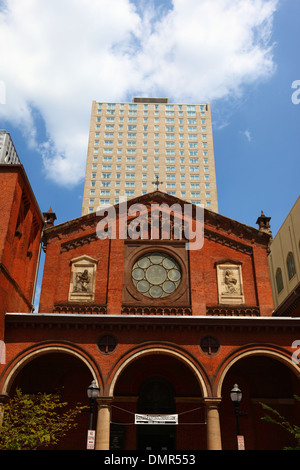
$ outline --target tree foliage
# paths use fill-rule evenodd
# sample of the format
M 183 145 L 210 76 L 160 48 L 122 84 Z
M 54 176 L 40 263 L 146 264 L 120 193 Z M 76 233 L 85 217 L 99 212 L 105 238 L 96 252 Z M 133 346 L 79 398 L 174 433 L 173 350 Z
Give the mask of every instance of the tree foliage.
M 77 417 L 86 407 L 79 404 L 72 408 L 69 408 L 67 402 L 62 402 L 58 394 L 53 394 L 39 393 L 35 395 L 23 394 L 21 390 L 17 389 L 15 394 L 4 407 L 4 413 L 2 425 L 0 427 L 0 450 L 35 450 L 41 447 L 46 447 L 56 445 L 62 437 L 77 426 Z
M 260 403 L 263 408 L 268 414 L 265 414 L 261 419 L 267 422 L 281 426 L 284 429 L 291 434 L 295 438 L 296 442 L 296 447 L 284 447 L 284 450 L 300 450 L 300 425 L 292 424 L 276 410 L 265 404 Z M 300 401 L 300 397 L 295 395 L 294 398 L 298 401 Z

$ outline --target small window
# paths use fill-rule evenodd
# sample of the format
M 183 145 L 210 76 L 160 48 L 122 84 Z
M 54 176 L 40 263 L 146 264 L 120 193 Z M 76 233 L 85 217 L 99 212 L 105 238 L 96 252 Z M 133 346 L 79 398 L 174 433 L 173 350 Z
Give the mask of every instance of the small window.
M 286 263 L 287 263 L 287 268 L 289 280 L 291 280 L 296 273 L 295 263 L 294 261 L 294 257 L 292 252 L 289 252 Z
M 100 350 L 103 354 L 107 354 L 112 353 L 115 349 L 118 343 L 115 337 L 110 335 L 104 335 L 98 340 L 97 344 Z
M 217 353 L 219 351 L 220 345 L 219 341 L 215 338 L 211 336 L 207 336 L 203 338 L 200 343 L 200 347 L 204 354 L 209 355 L 213 355 Z
M 277 292 L 278 294 L 283 290 L 284 284 L 283 286 L 283 281 L 282 272 L 280 268 L 278 268 L 276 272 L 276 280 Z

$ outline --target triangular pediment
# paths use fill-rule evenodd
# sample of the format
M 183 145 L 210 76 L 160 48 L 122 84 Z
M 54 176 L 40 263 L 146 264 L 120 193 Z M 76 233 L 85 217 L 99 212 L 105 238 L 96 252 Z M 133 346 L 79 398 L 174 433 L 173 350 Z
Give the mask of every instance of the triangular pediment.
M 269 236 L 255 228 L 251 227 L 202 207 L 196 206 L 186 201 L 158 190 L 148 193 L 109 207 L 117 225 L 124 218 L 127 227 L 144 212 L 144 216 L 148 212 L 148 218 L 149 232 L 148 239 L 151 239 L 150 226 L 156 210 L 165 208 L 165 215 L 170 215 L 170 239 L 174 238 L 174 230 L 177 230 L 175 239 L 178 235 L 178 222 L 181 218 L 182 226 L 181 234 L 183 239 L 188 237 L 184 232 L 184 223 L 188 220 L 197 220 L 201 217 L 201 221 L 204 227 L 204 236 L 214 240 L 219 243 L 230 245 L 235 244 L 240 244 L 239 251 L 244 251 L 245 244 L 252 243 L 255 241 L 262 244 L 267 245 L 269 241 Z M 62 240 L 62 244 L 66 243 L 70 246 L 96 241 L 99 237 L 97 234 L 97 228 L 107 215 L 103 208 L 98 211 L 69 221 L 45 230 L 44 239 L 45 244 L 50 238 L 58 238 Z M 179 208 L 174 217 L 174 212 L 170 211 L 175 208 Z M 160 228 L 160 234 L 155 236 L 161 238 L 163 230 Z M 76 237 L 74 240 L 64 241 L 66 239 Z M 139 207 L 142 207 L 142 212 L 137 211 Z

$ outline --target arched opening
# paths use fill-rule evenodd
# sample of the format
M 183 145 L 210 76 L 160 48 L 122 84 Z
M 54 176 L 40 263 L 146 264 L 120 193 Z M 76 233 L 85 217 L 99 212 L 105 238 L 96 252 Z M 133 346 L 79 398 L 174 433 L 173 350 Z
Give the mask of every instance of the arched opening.
M 17 372 L 9 385 L 9 395 L 13 396 L 15 392 L 16 388 L 20 388 L 22 392 L 27 394 L 48 393 L 52 393 L 59 394 L 62 402 L 67 402 L 69 407 L 73 406 L 77 403 L 88 406 L 87 389 L 93 379 L 92 374 L 86 364 L 77 357 L 73 355 L 61 352 L 48 352 L 34 357 L 32 360 L 25 362 L 23 367 Z M 53 449 L 58 450 L 84 450 L 86 447 L 89 416 L 87 412 L 83 412 L 78 418 L 78 425 L 76 429 L 70 431 Z M 96 421 L 96 412 L 94 416 Z
M 284 286 L 283 281 L 282 272 L 280 268 L 279 267 L 276 271 L 276 282 L 277 292 L 278 294 L 283 290 Z
M 111 449 L 120 448 L 126 450 L 145 450 L 162 451 L 206 449 L 205 407 L 202 401 L 203 396 L 196 376 L 185 363 L 170 355 L 161 353 L 143 355 L 130 362 L 122 371 L 118 377 L 114 389 L 114 400 L 112 408 Z M 134 424 L 135 413 L 148 414 L 178 414 L 178 424 Z
M 170 415 L 176 413 L 175 392 L 171 383 L 160 377 L 152 377 L 143 382 L 139 389 L 137 412 L 143 414 L 159 414 Z M 139 425 L 137 431 L 137 449 L 142 450 L 161 451 L 159 450 L 170 451 L 176 449 L 176 430 L 174 425 Z
M 292 252 L 289 252 L 286 260 L 288 276 L 289 280 L 291 280 L 294 276 L 296 274 L 296 270 L 294 256 Z
M 281 450 L 285 446 L 295 446 L 295 441 L 290 434 L 277 425 L 265 422 L 261 419 L 265 413 L 261 405 L 262 402 L 276 410 L 290 422 L 296 424 L 295 419 L 300 410 L 299 403 L 294 399 L 294 395 L 300 395 L 300 383 L 297 377 L 289 367 L 282 362 L 270 356 L 252 355 L 240 359 L 231 366 L 224 379 L 222 387 L 222 402 L 220 408 L 220 418 L 222 434 L 223 450 L 232 450 L 237 449 L 237 434 L 234 407 L 229 395 L 234 383 L 238 385 L 243 394 L 239 409 L 240 413 L 247 416 L 239 416 L 239 422 L 240 434 L 244 436 L 246 450 Z

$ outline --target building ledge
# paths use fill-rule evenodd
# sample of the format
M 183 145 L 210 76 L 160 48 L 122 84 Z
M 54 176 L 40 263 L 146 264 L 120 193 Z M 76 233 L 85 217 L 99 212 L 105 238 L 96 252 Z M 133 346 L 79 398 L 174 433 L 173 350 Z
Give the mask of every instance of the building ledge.
M 87 328 L 88 327 L 104 329 L 117 329 L 133 327 L 134 328 L 143 327 L 164 328 L 173 327 L 183 328 L 210 329 L 243 328 L 256 331 L 270 328 L 276 330 L 281 329 L 299 332 L 300 327 L 300 323 L 299 319 L 290 317 L 264 317 L 234 316 L 200 316 L 190 315 L 186 316 L 170 315 L 132 315 L 84 314 L 40 313 L 7 313 L 5 316 L 6 326 L 31 328 L 40 327 L 71 326 Z

